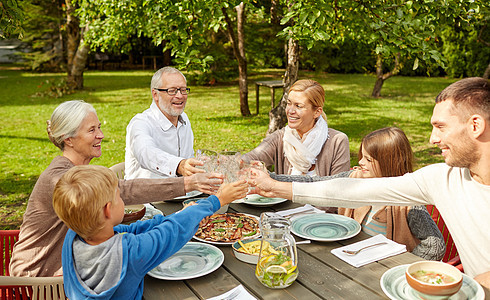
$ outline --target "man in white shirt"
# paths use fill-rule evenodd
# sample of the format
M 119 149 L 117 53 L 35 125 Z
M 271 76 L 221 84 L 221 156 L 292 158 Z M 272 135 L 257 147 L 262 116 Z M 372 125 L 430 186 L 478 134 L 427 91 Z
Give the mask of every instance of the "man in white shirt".
M 490 85 L 489 80 L 475 77 L 463 79 L 452 84 L 442 91 L 437 97 L 431 120 L 433 128 L 430 141 L 441 149 L 446 164 L 434 164 L 399 177 L 366 179 L 343 178 L 311 183 L 291 183 L 274 181 L 263 172 L 255 171 L 250 183 L 255 186 L 262 196 L 287 198 L 299 203 L 308 203 L 321 206 L 337 206 L 353 208 L 369 204 L 388 205 L 413 205 L 434 204 L 440 212 L 454 240 L 466 274 L 473 277 L 485 287 L 490 288 L 490 235 L 488 230 L 490 226 Z
M 189 119 L 184 111 L 189 91 L 185 76 L 177 69 L 170 67 L 164 67 L 154 74 L 151 81 L 151 92 L 153 100 L 150 108 L 132 118 L 127 128 L 125 163 L 125 179 L 144 178 L 160 178 L 191 175 L 195 173 L 201 173 L 205 171 L 195 167 L 203 163 L 193 158 L 193 143 L 194 137 Z

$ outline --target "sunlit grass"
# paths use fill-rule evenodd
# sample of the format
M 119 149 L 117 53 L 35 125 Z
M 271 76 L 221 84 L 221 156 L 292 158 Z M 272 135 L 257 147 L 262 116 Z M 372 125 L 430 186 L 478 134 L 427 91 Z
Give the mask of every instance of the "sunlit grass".
M 35 94 L 48 88 L 50 82 L 64 78 L 65 74 L 29 73 L 0 67 L 0 148 L 2 155 L 0 162 L 0 210 L 1 228 L 18 228 L 29 195 L 39 175 L 60 152 L 49 142 L 45 129 L 47 120 L 56 106 L 65 100 L 82 99 L 93 104 L 97 111 L 105 135 L 102 158 L 93 159 L 92 164 L 110 166 L 124 160 L 125 132 L 127 124 L 134 115 L 148 108 L 151 102 L 149 85 L 153 71 L 93 71 L 85 72 L 84 90 L 61 98 L 31 97 Z M 429 122 L 435 97 L 442 89 L 455 80 L 442 78 L 400 77 L 390 78 L 383 87 L 381 99 L 369 98 L 375 80 L 373 76 L 358 74 L 330 74 L 310 72 L 300 72 L 300 78 L 311 78 L 320 82 L 326 90 L 326 103 L 324 108 L 328 118 L 328 125 L 349 135 L 352 166 L 357 163 L 357 152 L 361 138 L 366 134 L 382 127 L 397 126 L 404 130 L 411 141 L 417 161 L 417 168 L 432 163 L 442 161 L 438 150 L 428 144 L 431 127 Z M 259 144 L 264 137 L 268 127 L 270 104 L 270 89 L 260 88 L 260 114 L 243 118 L 240 113 L 238 83 L 234 82 L 220 82 L 215 86 L 192 86 L 186 111 L 190 118 L 195 136 L 195 149 L 204 149 L 249 151 Z M 255 80 L 277 80 L 283 76 L 283 70 L 262 69 L 252 71 L 249 78 L 249 105 L 251 113 L 255 113 Z M 276 89 L 276 104 L 282 94 Z

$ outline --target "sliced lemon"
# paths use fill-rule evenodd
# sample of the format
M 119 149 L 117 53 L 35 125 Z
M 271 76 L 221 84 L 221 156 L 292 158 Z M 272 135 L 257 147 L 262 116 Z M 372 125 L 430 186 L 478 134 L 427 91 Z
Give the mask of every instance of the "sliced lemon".
M 293 283 L 297 277 L 298 275 L 298 273 L 291 273 L 293 274 L 289 274 L 284 277 L 284 281 L 285 285 L 289 285 Z
M 273 266 L 269 266 L 265 271 L 267 273 L 279 274 L 282 273 L 287 273 L 287 269 L 279 265 L 271 265 Z
M 276 255 L 269 255 L 271 256 L 266 256 L 260 259 L 259 263 L 257 264 L 260 265 L 258 266 L 265 267 L 266 263 L 267 263 L 273 260 L 274 258 L 275 260 Z

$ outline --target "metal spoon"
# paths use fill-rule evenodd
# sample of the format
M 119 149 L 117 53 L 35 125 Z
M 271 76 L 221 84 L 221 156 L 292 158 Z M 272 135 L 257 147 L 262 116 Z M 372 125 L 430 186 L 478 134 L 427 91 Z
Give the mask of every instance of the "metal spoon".
M 387 242 L 380 242 L 382 243 L 378 243 L 367 246 L 364 247 L 354 251 L 355 250 L 341 250 L 345 253 L 349 255 L 355 255 L 359 253 L 361 251 L 367 248 L 368 248 L 384 244 L 387 244 Z

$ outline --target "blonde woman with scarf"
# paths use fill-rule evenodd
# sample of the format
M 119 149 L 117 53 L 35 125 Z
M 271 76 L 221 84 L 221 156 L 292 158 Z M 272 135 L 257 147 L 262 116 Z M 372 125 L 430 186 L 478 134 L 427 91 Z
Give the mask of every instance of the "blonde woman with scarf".
M 278 130 L 265 138 L 260 145 L 245 155 L 243 159 L 263 161 L 267 168 L 273 165 L 275 174 L 322 176 L 333 175 L 350 169 L 350 155 L 348 138 L 346 134 L 328 127 L 325 114 L 323 110 L 325 99 L 325 92 L 323 88 L 318 82 L 311 80 L 297 80 L 289 90 L 286 111 L 288 124 L 285 128 Z

